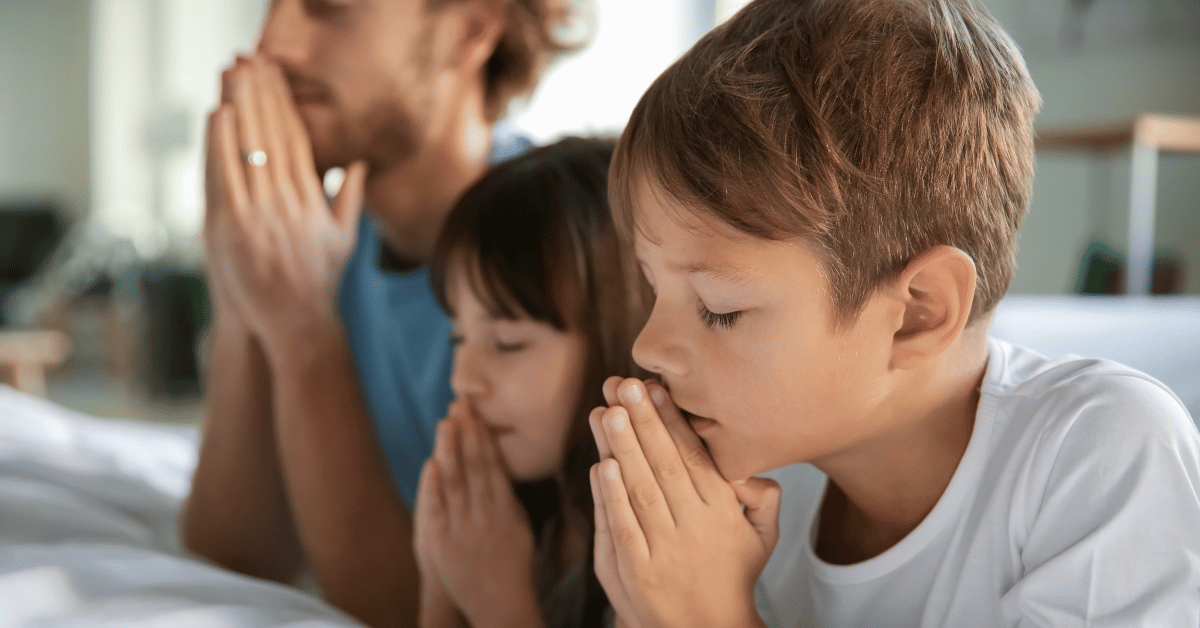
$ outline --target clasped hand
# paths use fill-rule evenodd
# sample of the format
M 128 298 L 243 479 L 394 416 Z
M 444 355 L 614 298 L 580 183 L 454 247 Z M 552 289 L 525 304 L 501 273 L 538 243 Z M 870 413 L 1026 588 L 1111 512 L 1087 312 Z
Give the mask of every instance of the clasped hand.
M 541 621 L 534 586 L 534 535 L 525 509 L 518 500 L 493 438 L 488 434 L 460 400 L 451 405 L 450 415 L 439 424 L 434 454 L 423 467 L 414 517 L 414 547 L 422 579 L 422 624 L 445 625 L 444 618 L 456 609 L 472 626 L 538 626 Z
M 205 240 L 210 277 L 219 319 L 232 316 L 258 336 L 269 339 L 275 332 L 287 339 L 307 315 L 334 315 L 336 290 L 346 261 L 355 244 L 356 229 L 361 207 L 367 165 L 361 161 L 351 165 L 331 209 L 315 168 L 311 143 L 280 67 L 260 56 L 240 60 L 222 75 L 222 103 L 210 114 L 207 143 Z
M 595 560 L 596 573 L 621 621 L 632 628 L 687 627 L 731 628 L 763 625 L 754 606 L 754 586 L 778 539 L 779 486 L 772 480 L 757 478 L 731 483 L 720 474 L 703 443 L 676 408 L 666 391 L 659 383 L 613 377 L 605 385 L 605 396 L 611 407 L 594 409 L 589 420 L 602 460 L 592 468 L 591 479 L 596 511 Z

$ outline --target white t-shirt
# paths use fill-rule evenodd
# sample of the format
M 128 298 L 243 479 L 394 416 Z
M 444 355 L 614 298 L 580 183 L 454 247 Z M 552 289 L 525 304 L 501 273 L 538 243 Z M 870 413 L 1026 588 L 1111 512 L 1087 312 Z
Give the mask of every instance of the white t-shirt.
M 855 627 L 1119 626 L 1200 627 L 1200 435 L 1180 401 L 1155 379 L 1116 363 L 1070 356 L 1055 360 L 993 339 L 973 431 L 964 455 L 944 494 L 925 520 L 895 546 L 870 560 L 840 567 L 820 560 L 813 551 L 818 513 L 827 478 L 812 466 L 801 464 L 768 473 L 783 486 L 780 541 L 761 578 L 757 591 L 760 613 L 773 628 L 804 626 Z

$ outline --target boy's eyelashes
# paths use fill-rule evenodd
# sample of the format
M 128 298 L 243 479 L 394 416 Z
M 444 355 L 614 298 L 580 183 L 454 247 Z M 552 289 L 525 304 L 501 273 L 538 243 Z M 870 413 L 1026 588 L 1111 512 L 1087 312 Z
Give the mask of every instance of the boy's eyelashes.
M 708 327 L 715 329 L 728 329 L 732 327 L 740 317 L 743 312 L 741 310 L 721 313 L 713 312 L 702 303 L 698 307 L 699 316 Z

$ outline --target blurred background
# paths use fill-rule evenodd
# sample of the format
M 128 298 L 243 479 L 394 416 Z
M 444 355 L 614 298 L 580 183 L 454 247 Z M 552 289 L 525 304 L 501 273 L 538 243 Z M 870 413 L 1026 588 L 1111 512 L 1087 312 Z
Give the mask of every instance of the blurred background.
M 203 340 L 209 314 L 201 244 L 204 117 L 218 99 L 218 74 L 237 52 L 253 49 L 266 0 L 0 0 L 0 378 L 86 413 L 189 423 L 202 416 Z M 1200 92 L 1200 0 L 984 0 L 984 4 L 1015 37 L 1046 102 L 1037 126 L 1042 137 L 1031 211 L 1021 238 L 1013 294 L 1111 294 L 1142 292 L 1200 295 L 1200 157 L 1186 141 L 1199 142 Z M 539 143 L 567 133 L 617 133 L 646 85 L 693 41 L 744 4 L 739 0 L 596 0 L 597 37 L 588 49 L 557 62 L 528 101 L 514 108 L 510 119 Z M 1161 151 L 1131 148 L 1133 122 L 1140 119 L 1154 123 Z

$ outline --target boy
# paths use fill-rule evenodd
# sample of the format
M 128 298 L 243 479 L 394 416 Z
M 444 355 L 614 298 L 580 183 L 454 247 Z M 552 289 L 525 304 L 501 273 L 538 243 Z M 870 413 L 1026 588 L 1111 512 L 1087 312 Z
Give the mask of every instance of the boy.
M 609 404 L 590 416 L 602 459 L 591 477 L 597 505 L 596 570 L 620 618 L 630 626 L 1033 626 L 1115 625 L 1198 626 L 1200 617 L 1200 437 L 1178 398 L 1150 377 L 1111 362 L 1070 357 L 1054 360 L 987 337 L 989 321 L 1013 273 L 1015 243 L 1033 177 L 1032 122 L 1040 100 L 1014 44 L 988 15 L 965 0 L 758 0 L 702 40 L 659 78 L 639 103 L 618 146 L 610 177 L 611 198 L 656 296 L 653 312 L 633 348 L 635 359 L 663 382 L 611 379 L 605 387 Z M 774 482 L 752 476 L 781 466 L 782 498 Z

